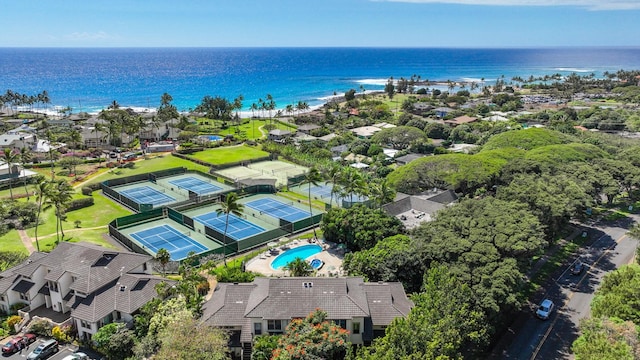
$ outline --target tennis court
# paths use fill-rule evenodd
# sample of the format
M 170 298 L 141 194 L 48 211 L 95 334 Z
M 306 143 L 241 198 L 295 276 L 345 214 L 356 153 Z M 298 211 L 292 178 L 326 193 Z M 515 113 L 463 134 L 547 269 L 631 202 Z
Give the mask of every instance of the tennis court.
M 206 181 L 193 177 L 179 178 L 181 179 L 170 180 L 169 183 L 183 189 L 189 190 L 199 195 L 202 195 L 212 193 L 221 190 L 222 188 L 218 186 L 212 184 Z
M 290 204 L 286 204 L 280 201 L 269 198 L 263 198 L 245 203 L 244 205 L 271 216 L 288 221 L 293 222 L 310 217 L 311 215 L 308 211 L 304 211 L 297 208 Z
M 119 191 L 120 194 L 123 195 L 139 204 L 153 204 L 154 206 L 172 202 L 176 201 L 176 199 L 158 190 L 152 188 L 148 186 L 142 186 Z
M 341 195 L 337 193 L 331 194 L 333 190 L 334 185 L 330 183 L 315 186 L 311 186 L 311 194 L 317 199 L 322 199 L 325 203 L 332 199 L 338 203 L 345 201 L 349 202 L 353 201 L 355 203 L 365 202 L 369 199 L 367 196 L 355 194 L 355 192 L 352 197 L 351 194 L 343 194 Z M 306 184 L 298 186 L 289 188 L 294 192 L 305 195 L 308 195 L 309 188 L 309 184 Z
M 209 250 L 208 248 L 189 237 L 190 233 L 186 234 L 181 233 L 177 230 L 169 225 L 162 225 L 147 229 L 130 234 L 130 236 L 146 248 L 157 254 L 158 250 L 162 248 L 166 249 L 171 255 L 171 260 L 176 261 L 184 259 L 192 251 L 199 253 Z
M 255 235 L 265 231 L 265 229 L 248 221 L 233 214 L 229 214 L 229 222 L 226 235 L 235 240 L 241 240 Z M 218 232 L 224 234 L 226 223 L 226 214 L 217 214 L 217 212 L 210 212 L 193 218 L 195 220 L 218 231 Z

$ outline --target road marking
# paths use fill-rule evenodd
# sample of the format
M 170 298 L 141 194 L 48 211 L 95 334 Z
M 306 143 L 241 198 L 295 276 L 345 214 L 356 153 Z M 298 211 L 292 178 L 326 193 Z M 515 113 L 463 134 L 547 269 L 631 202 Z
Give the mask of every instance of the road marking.
M 557 309 L 557 313 L 553 321 L 547 330 L 529 360 L 535 360 L 539 352 L 546 341 L 548 337 L 556 323 L 559 317 L 560 310 L 564 309 L 570 301 L 574 295 L 576 291 L 571 290 L 563 304 Z M 601 255 L 594 263 L 590 265 L 590 269 L 596 266 L 603 257 L 608 254 L 613 247 L 618 244 L 628 235 L 625 233 L 606 249 Z M 587 270 L 585 273 L 575 285 L 574 288 L 578 288 L 579 286 L 589 273 Z M 597 240 L 603 239 L 604 235 Z

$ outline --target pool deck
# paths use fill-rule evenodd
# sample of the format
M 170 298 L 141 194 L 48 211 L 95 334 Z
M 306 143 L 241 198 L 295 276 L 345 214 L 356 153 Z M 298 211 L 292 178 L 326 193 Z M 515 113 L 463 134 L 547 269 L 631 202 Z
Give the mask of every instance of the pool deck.
M 246 266 L 246 270 L 257 272 L 266 276 L 289 276 L 288 272 L 282 269 L 276 270 L 272 269 L 270 265 L 275 258 L 284 251 L 305 245 L 315 244 L 306 240 L 295 240 L 287 244 L 280 245 L 274 248 L 279 249 L 279 254 L 272 255 L 269 249 L 249 261 Z M 322 260 L 324 264 L 321 269 L 315 272 L 315 276 L 338 276 L 342 275 L 342 262 L 344 252 L 336 247 L 335 244 L 319 242 L 314 243 L 324 247 L 322 251 L 310 257 L 309 260 L 316 258 Z

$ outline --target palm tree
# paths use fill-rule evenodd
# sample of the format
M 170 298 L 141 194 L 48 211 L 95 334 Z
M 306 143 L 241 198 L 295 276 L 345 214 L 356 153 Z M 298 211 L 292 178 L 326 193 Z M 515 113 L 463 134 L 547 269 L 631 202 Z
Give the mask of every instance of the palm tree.
M 73 187 L 69 183 L 62 179 L 57 181 L 53 181 L 48 195 L 45 202 L 46 209 L 51 207 L 55 208 L 56 224 L 56 238 L 58 243 L 60 241 L 60 237 L 57 231 L 60 231 L 63 241 L 65 236 L 62 224 L 62 221 L 66 219 L 66 210 L 70 202 L 71 202 L 74 191 Z
M 309 263 L 301 258 L 298 257 L 284 266 L 284 269 L 290 272 L 291 276 L 296 277 L 305 277 L 310 275 L 313 271 L 313 269 Z
M 226 217 L 225 222 L 225 228 L 223 238 L 223 248 L 224 264 L 227 268 L 226 255 L 226 237 L 228 228 L 229 220 L 229 215 L 232 214 L 240 217 L 244 209 L 244 205 L 239 203 L 238 202 L 238 196 L 235 192 L 231 192 L 225 197 L 224 201 L 220 203 L 221 208 L 216 211 L 218 216 L 225 214 Z
M 312 210 L 311 187 L 314 186 L 318 186 L 319 181 L 322 181 L 322 177 L 320 171 L 315 167 L 311 167 L 307 173 L 305 174 L 301 183 L 303 185 L 308 184 L 308 190 L 309 212 L 311 217 L 313 214 Z M 314 238 L 317 238 L 316 229 L 314 226 L 313 230 L 314 234 Z
M 330 194 L 330 205 L 332 205 L 333 197 L 334 194 L 338 194 L 340 191 L 339 187 L 340 187 L 339 183 L 341 182 L 342 170 L 342 166 L 337 163 L 332 163 L 329 168 L 325 170 L 325 179 L 326 177 L 325 185 L 332 184 L 332 190 Z
M 375 204 L 382 208 L 382 206 L 389 202 L 393 200 L 395 196 L 395 191 L 390 185 L 387 179 L 381 179 L 372 183 L 370 187 L 370 192 L 373 198 Z
M 155 259 L 161 264 L 163 272 L 163 276 L 166 276 L 166 265 L 169 263 L 170 259 L 170 253 L 164 248 L 160 248 L 156 254 Z
M 16 162 L 17 162 L 19 154 L 15 153 L 12 149 L 8 148 L 5 148 L 3 153 L 2 154 L 2 160 L 6 163 L 8 167 L 10 196 L 12 201 L 13 199 L 12 186 L 13 180 L 11 176 L 13 172 L 12 165 Z
M 26 164 L 32 161 L 32 155 L 31 150 L 25 147 L 22 147 L 20 150 L 19 156 L 23 169 L 24 169 L 25 164 Z M 27 200 L 31 199 L 30 198 L 29 193 L 27 187 L 27 178 L 26 173 L 23 177 L 25 191 L 27 195 Z
M 35 238 L 38 252 L 40 251 L 38 239 L 38 229 L 40 216 L 44 205 L 48 202 L 48 198 L 50 194 L 50 182 L 45 179 L 44 176 L 39 175 L 36 179 L 35 189 L 34 194 L 35 192 L 36 201 L 38 206 L 36 218 L 35 231 Z
M 364 178 L 361 172 L 356 169 L 352 167 L 344 167 L 341 179 L 341 184 L 345 193 L 349 194 L 350 200 L 351 205 L 353 205 L 353 198 L 354 194 L 363 194 L 366 187 L 366 183 Z

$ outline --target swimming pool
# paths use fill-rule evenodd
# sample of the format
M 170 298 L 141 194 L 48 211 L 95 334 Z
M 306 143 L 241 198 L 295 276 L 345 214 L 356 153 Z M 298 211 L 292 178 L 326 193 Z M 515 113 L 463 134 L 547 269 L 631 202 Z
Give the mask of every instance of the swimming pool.
M 209 141 L 217 141 L 222 140 L 222 137 L 221 136 L 213 135 L 208 135 L 207 137 Z
M 285 266 L 297 258 L 302 258 L 303 260 L 322 251 L 322 247 L 318 245 L 304 245 L 286 251 L 278 256 L 272 261 L 271 266 L 273 269 L 277 270 Z
M 319 270 L 324 264 L 324 262 L 322 260 L 315 258 L 310 261 L 310 263 L 311 267 L 315 270 Z

